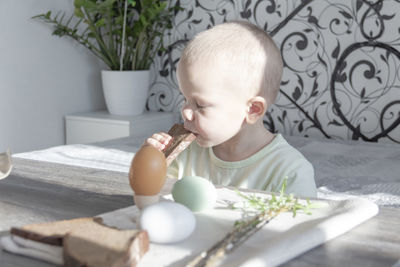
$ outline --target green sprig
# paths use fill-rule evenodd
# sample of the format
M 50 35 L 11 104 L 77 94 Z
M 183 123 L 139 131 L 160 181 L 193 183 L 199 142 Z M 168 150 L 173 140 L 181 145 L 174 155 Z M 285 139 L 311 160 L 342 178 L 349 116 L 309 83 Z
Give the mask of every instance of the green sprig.
M 235 221 L 233 229 L 223 238 L 206 251 L 203 252 L 186 265 L 191 267 L 198 266 L 217 266 L 225 257 L 225 256 L 233 251 L 266 224 L 283 212 L 292 212 L 294 217 L 296 216 L 298 211 L 300 211 L 306 214 L 311 214 L 311 209 L 316 207 L 318 207 L 307 199 L 305 204 L 300 203 L 298 199 L 293 196 L 293 194 L 286 194 L 287 182 L 287 178 L 285 178 L 278 196 L 274 193 L 272 193 L 270 198 L 244 194 L 238 190 L 236 190 L 237 194 L 245 200 L 242 206 L 242 220 Z M 236 208 L 235 206 L 231 206 L 231 208 Z

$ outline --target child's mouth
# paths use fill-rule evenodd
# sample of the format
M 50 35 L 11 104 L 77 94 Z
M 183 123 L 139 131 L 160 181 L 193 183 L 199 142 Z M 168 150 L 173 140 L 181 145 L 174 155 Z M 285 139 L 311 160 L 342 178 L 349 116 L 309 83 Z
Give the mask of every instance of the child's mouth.
M 191 129 L 190 127 L 186 127 L 184 124 L 184 128 L 188 131 L 189 131 L 197 137 L 199 134 Z

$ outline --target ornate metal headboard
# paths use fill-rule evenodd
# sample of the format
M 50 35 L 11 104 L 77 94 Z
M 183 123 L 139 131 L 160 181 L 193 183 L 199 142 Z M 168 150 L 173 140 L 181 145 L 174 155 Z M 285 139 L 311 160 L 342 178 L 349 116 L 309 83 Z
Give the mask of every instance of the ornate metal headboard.
M 265 116 L 264 121 L 271 131 L 292 135 L 400 143 L 400 13 L 400 0 L 369 1 L 363 0 L 313 0 L 246 0 L 203 0 L 187 1 L 179 1 L 185 10 L 178 14 L 175 27 L 168 36 L 171 45 L 165 54 L 158 57 L 154 65 L 156 73 L 148 101 L 148 108 L 152 110 L 179 110 L 182 101 L 175 78 L 175 69 L 181 52 L 186 42 L 196 33 L 225 21 L 243 19 L 258 25 L 271 35 L 280 48 L 284 63 L 284 71 L 278 99 Z

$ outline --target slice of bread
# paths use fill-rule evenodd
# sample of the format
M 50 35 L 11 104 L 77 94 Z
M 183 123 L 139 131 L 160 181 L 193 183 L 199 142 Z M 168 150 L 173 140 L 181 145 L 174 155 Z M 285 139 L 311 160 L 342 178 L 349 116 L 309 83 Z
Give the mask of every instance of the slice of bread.
M 20 228 L 13 227 L 10 231 L 12 235 L 15 235 L 27 239 L 51 245 L 62 246 L 63 244 L 63 238 L 67 233 L 72 231 L 78 228 L 85 228 L 89 227 L 95 223 L 102 223 L 102 219 L 99 217 L 87 217 L 85 218 L 79 218 L 52 222 L 26 225 Z
M 182 124 L 176 124 L 172 126 L 172 127 L 168 132 L 168 134 L 172 136 L 172 139 L 165 149 L 163 151 L 167 161 L 167 165 L 170 165 L 173 160 L 196 139 L 196 136 L 192 133 L 190 131 L 186 130 Z
M 98 267 L 111 267 L 136 266 L 140 260 L 149 248 L 149 241 L 147 232 L 140 230 L 121 230 L 115 229 L 99 224 L 95 224 L 88 228 L 79 228 L 67 234 L 64 238 L 64 266 L 73 267 L 77 266 Z
M 63 246 L 63 250 L 64 266 L 94 266 L 98 267 L 107 266 L 136 266 L 140 260 L 149 248 L 149 240 L 147 232 L 142 230 L 119 230 L 102 224 L 102 219 L 97 217 L 91 217 L 87 218 L 80 218 L 68 220 L 45 223 L 27 225 L 20 228 L 11 228 L 11 234 L 30 240 L 54 246 Z

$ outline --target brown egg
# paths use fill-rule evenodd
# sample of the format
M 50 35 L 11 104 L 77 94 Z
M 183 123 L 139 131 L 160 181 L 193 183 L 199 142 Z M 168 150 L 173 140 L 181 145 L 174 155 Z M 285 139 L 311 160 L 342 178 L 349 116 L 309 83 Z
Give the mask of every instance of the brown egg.
M 130 185 L 135 194 L 149 196 L 158 194 L 164 184 L 166 178 L 167 166 L 166 160 L 164 154 L 155 148 L 149 145 L 145 145 L 136 153 L 132 161 L 130 169 L 129 176 Z

